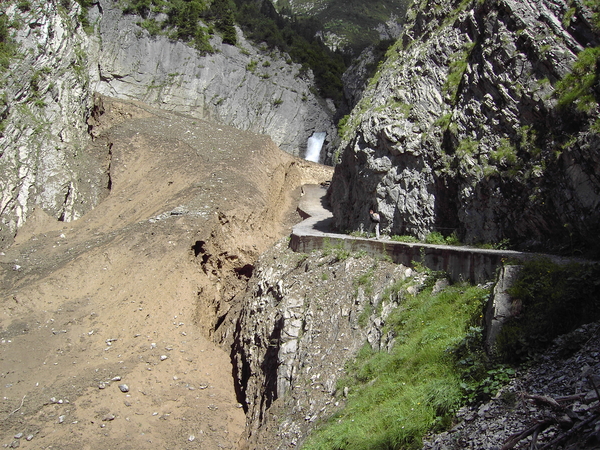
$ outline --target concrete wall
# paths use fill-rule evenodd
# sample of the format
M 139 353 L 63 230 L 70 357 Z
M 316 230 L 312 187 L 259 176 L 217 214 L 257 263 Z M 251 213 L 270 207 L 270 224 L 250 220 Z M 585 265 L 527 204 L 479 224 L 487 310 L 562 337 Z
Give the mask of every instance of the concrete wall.
M 452 281 L 469 281 L 475 283 L 480 283 L 495 279 L 497 269 L 504 260 L 524 261 L 541 255 L 530 254 L 506 250 L 494 250 L 415 243 L 404 243 L 387 240 L 377 240 L 353 237 L 345 235 L 320 233 L 308 234 L 302 234 L 294 232 L 291 237 L 290 248 L 295 251 L 307 253 L 325 246 L 340 247 L 354 253 L 363 251 L 372 256 L 388 257 L 396 263 L 412 267 L 416 261 L 432 270 L 447 272 Z

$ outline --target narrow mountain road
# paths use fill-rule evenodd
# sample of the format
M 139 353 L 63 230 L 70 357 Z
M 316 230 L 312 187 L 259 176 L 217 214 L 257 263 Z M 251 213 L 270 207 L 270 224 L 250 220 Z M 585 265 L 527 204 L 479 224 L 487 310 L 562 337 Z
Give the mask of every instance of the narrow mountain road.
M 299 201 L 298 212 L 306 219 L 293 227 L 290 246 L 294 251 L 307 252 L 327 246 L 338 246 L 353 252 L 365 252 L 370 255 L 391 258 L 394 262 L 409 265 L 419 261 L 432 270 L 447 272 L 453 281 L 467 280 L 478 283 L 492 279 L 495 275 L 496 268 L 508 259 L 522 261 L 542 256 L 561 264 L 574 259 L 507 250 L 484 249 L 472 247 L 399 242 L 391 240 L 389 236 L 382 236 L 379 240 L 336 233 L 332 213 L 328 207 L 326 198 L 327 188 L 322 185 L 307 185 L 303 187 L 304 194 Z

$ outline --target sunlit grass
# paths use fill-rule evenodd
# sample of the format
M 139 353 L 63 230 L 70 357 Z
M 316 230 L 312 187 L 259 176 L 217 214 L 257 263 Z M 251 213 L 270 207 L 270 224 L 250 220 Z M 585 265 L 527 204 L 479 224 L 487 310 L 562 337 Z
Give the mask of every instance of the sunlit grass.
M 461 380 L 452 356 L 446 351 L 464 338 L 467 327 L 473 323 L 473 318 L 479 318 L 483 298 L 489 293 L 481 288 L 462 284 L 450 287 L 433 296 L 430 289 L 415 296 L 409 296 L 386 320 L 386 328 L 394 333 L 397 341 L 391 351 L 374 352 L 367 344 L 358 354 L 354 362 L 347 367 L 348 376 L 338 382 L 339 392 L 348 387 L 348 398 L 346 407 L 317 430 L 305 445 L 303 449 L 352 450 L 403 449 L 420 448 L 423 435 L 430 430 L 443 428 L 448 425 L 453 414 L 464 401 L 464 394 L 460 386 Z

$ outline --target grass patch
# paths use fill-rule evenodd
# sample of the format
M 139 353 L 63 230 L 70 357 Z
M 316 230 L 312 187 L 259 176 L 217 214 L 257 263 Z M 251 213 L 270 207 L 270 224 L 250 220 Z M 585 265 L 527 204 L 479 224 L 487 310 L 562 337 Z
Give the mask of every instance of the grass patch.
M 474 42 L 468 42 L 463 45 L 463 49 L 455 53 L 452 57 L 446 82 L 444 86 L 444 92 L 449 96 L 451 104 L 455 104 L 457 100 L 458 91 L 465 72 L 468 66 L 468 62 L 472 51 L 475 46 Z
M 349 250 L 345 249 L 343 241 L 341 241 L 337 244 L 333 244 L 329 238 L 325 238 L 323 245 L 323 256 L 328 256 L 333 255 L 336 261 L 344 261 L 350 257 L 351 253 Z
M 423 434 L 431 430 L 441 430 L 448 426 L 455 411 L 465 400 L 465 392 L 461 385 L 461 373 L 448 349 L 464 339 L 473 321 L 481 318 L 482 298 L 487 297 L 488 291 L 478 287 L 463 284 L 450 287 L 433 296 L 429 288 L 415 296 L 405 296 L 404 302 L 387 317 L 387 329 L 395 335 L 395 344 L 391 351 L 374 351 L 366 344 L 347 368 L 348 376 L 337 383 L 340 391 L 347 387 L 349 392 L 346 408 L 335 415 L 311 436 L 303 448 L 307 450 L 356 450 L 421 448 Z

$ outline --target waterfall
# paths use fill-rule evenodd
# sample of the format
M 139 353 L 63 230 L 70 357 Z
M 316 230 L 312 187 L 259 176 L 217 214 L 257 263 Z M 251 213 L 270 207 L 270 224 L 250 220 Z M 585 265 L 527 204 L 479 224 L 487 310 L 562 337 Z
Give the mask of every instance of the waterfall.
M 327 132 L 314 132 L 312 136 L 308 138 L 307 144 L 307 148 L 305 158 L 307 160 L 319 163 L 321 150 L 326 137 Z

